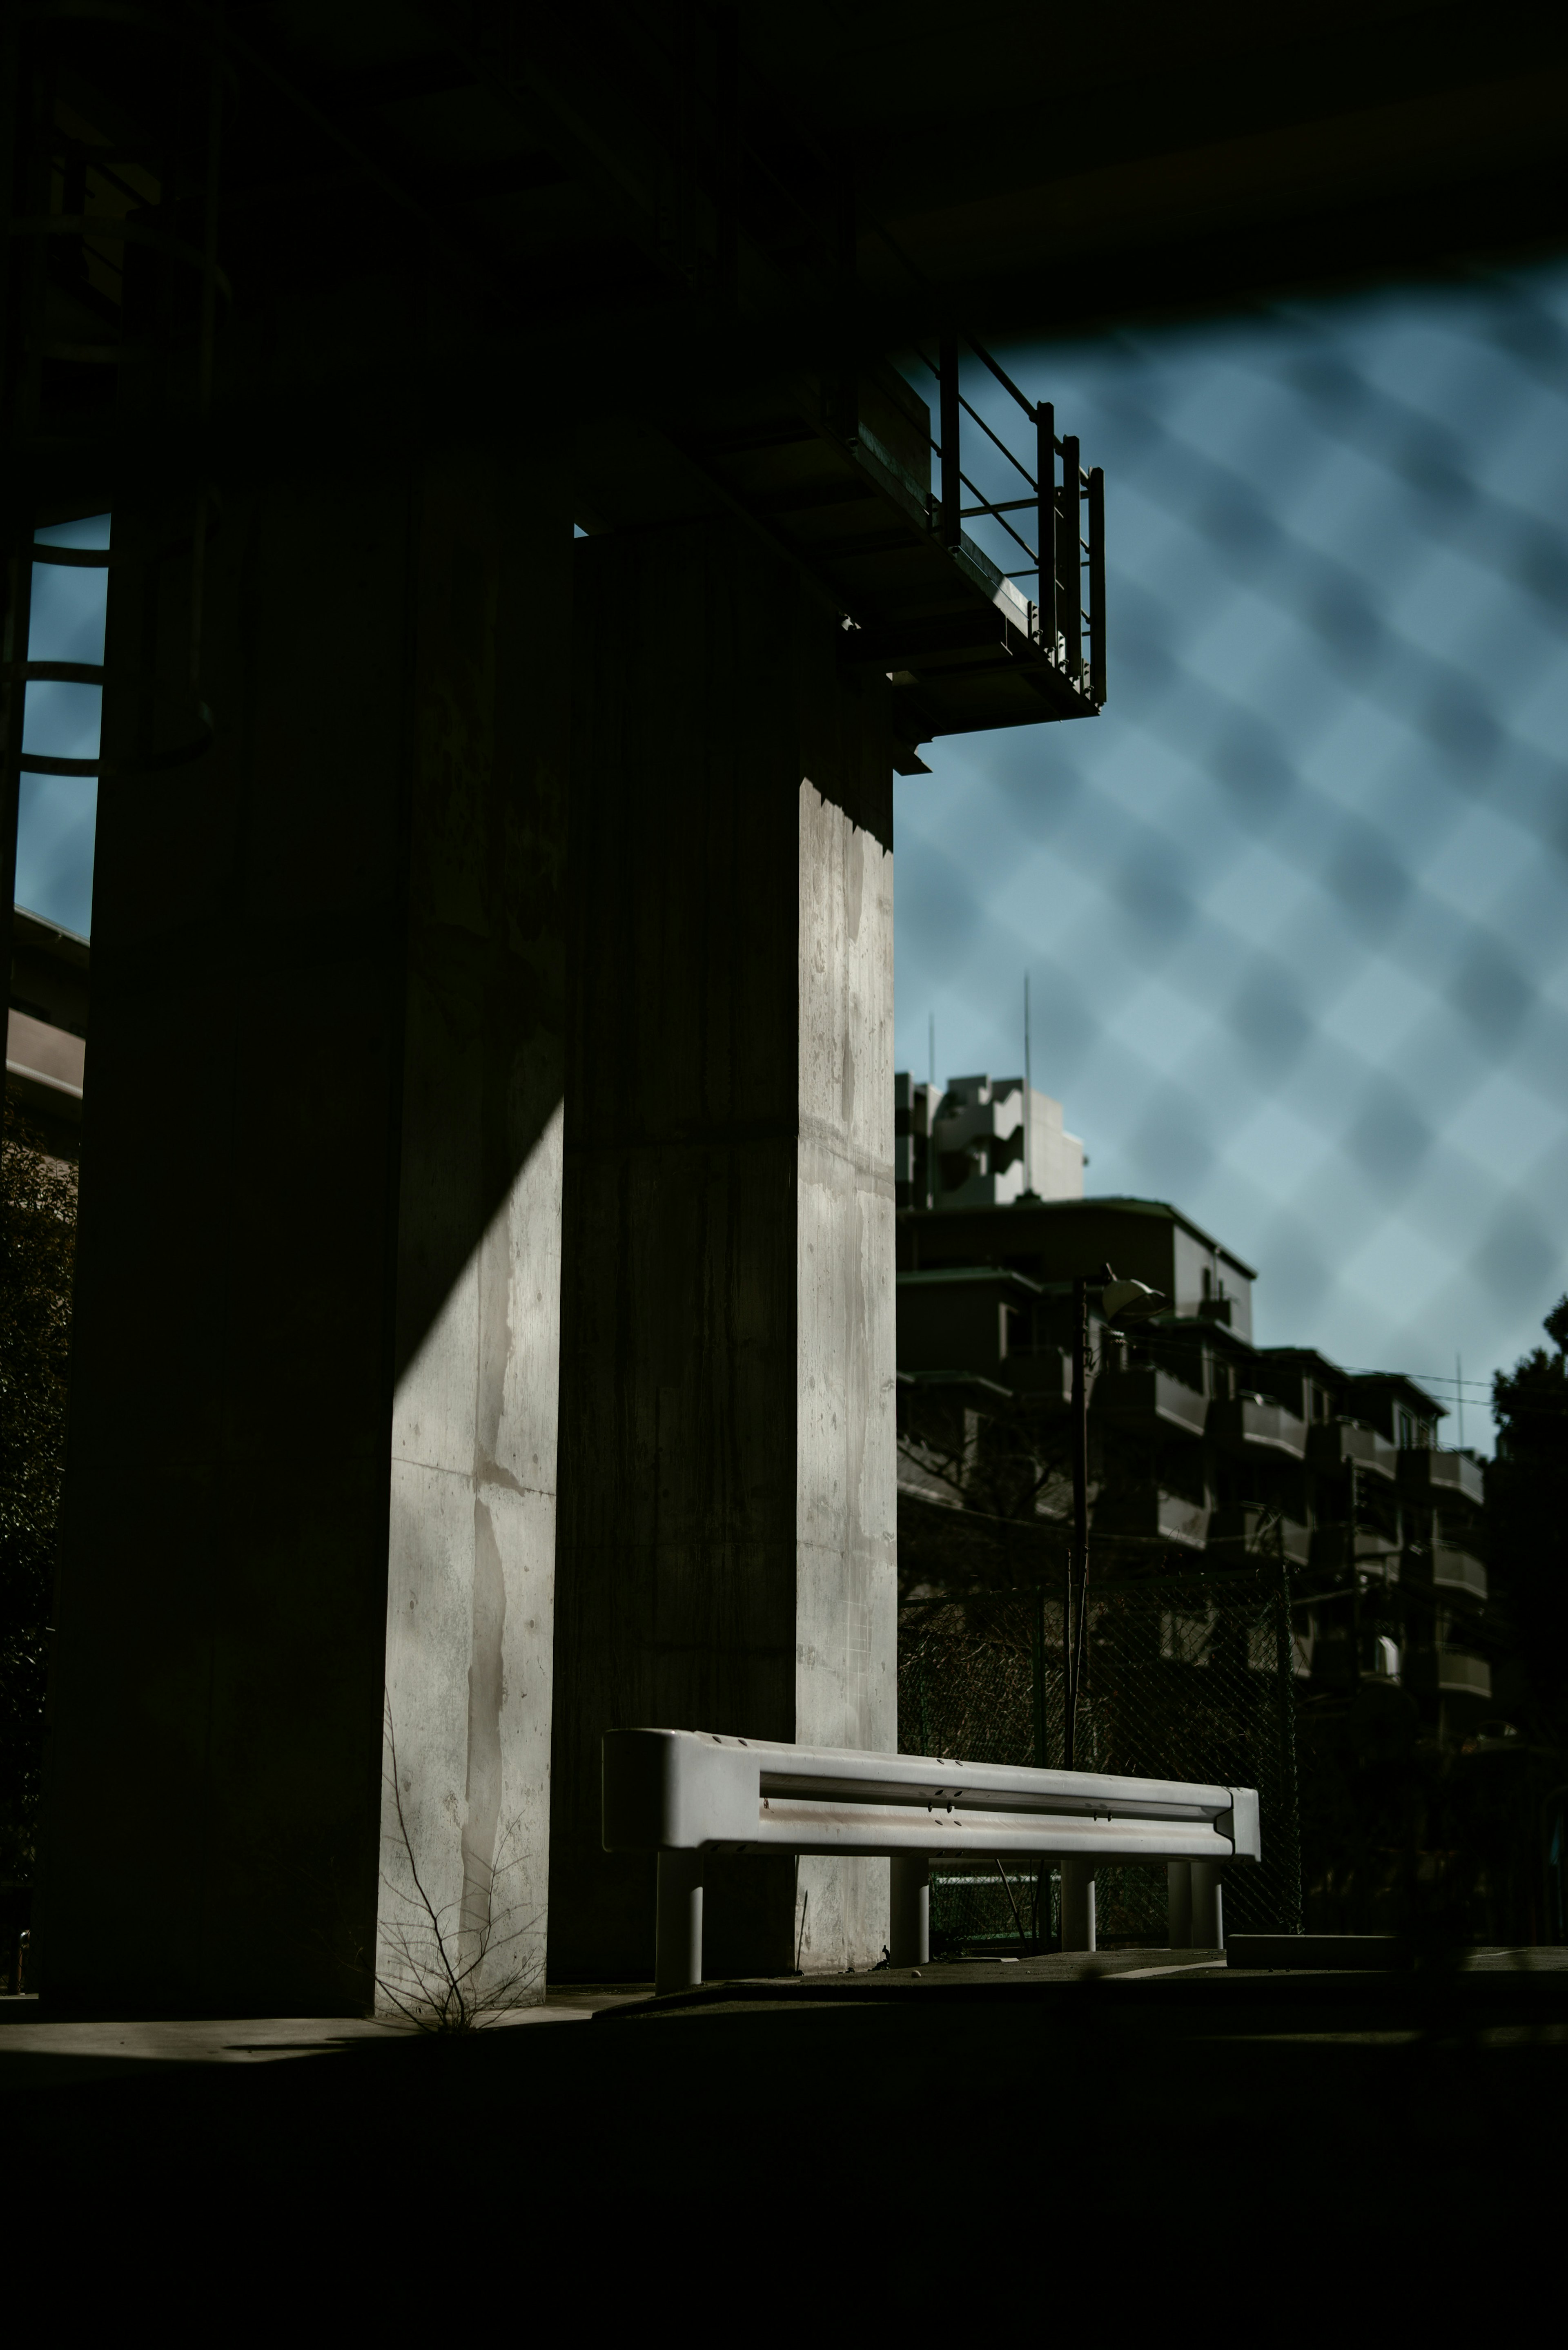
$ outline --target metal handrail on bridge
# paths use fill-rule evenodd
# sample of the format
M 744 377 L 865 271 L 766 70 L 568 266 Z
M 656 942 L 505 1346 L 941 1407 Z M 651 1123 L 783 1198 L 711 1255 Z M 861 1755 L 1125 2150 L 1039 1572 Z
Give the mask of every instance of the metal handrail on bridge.
M 1025 558 L 1023 567 L 1003 574 L 1008 579 L 1034 578 L 1037 591 L 1028 606 L 1028 634 L 1077 689 L 1087 668 L 1088 697 L 1098 708 L 1106 700 L 1104 469 L 1083 469 L 1077 436 L 1056 436 L 1054 402 L 1032 403 L 995 359 L 975 338 L 954 333 L 942 336 L 936 361 L 917 344 L 913 354 L 937 380 L 939 432 L 929 442 L 940 467 L 939 511 L 943 544 L 956 556 L 962 543 L 962 522 L 982 515 L 997 521 Z M 966 345 L 1030 421 L 1036 435 L 1036 471 L 1030 471 L 962 392 L 960 378 L 960 344 Z M 1012 499 L 988 499 L 961 466 L 961 419 L 966 414 L 1020 475 L 1029 494 Z M 1036 516 L 1035 545 L 1032 547 L 1007 515 L 1030 511 Z M 1056 478 L 1056 457 L 1063 461 L 1060 483 Z M 1087 573 L 1087 604 L 1084 600 L 1084 572 Z M 977 503 L 963 504 L 966 490 Z
M 964 546 L 963 521 L 984 517 L 1004 530 L 1024 560 L 999 576 L 1008 580 L 1033 579 L 1036 593 L 1025 602 L 1024 632 L 1055 671 L 1097 710 L 1106 700 L 1103 469 L 1083 469 L 1077 437 L 1056 434 L 1054 403 L 1032 403 L 991 352 L 971 335 L 944 331 L 935 362 L 917 344 L 913 354 L 937 380 L 940 437 L 926 436 L 940 467 L 940 495 L 927 506 L 945 548 L 957 558 Z M 738 169 L 741 154 L 797 222 L 824 265 L 824 279 L 854 305 L 857 228 L 862 221 L 925 295 L 940 294 L 883 224 L 859 208 L 847 155 L 824 147 L 816 133 L 792 115 L 781 115 L 828 198 L 826 219 L 775 165 L 762 143 L 743 136 L 742 84 L 749 80 L 776 111 L 777 99 L 740 50 L 732 10 L 703 10 L 712 42 L 711 88 L 698 77 L 684 85 L 692 111 L 706 118 L 708 162 L 712 175 L 712 284 L 722 305 L 736 298 Z M 1035 433 L 1033 473 L 1011 449 L 961 390 L 960 344 L 966 346 L 1022 411 Z M 1026 496 L 990 499 L 961 468 L 961 416 L 967 415 L 1020 475 Z M 854 352 L 847 350 L 831 406 L 838 431 L 852 443 L 860 436 Z M 680 72 L 680 62 L 667 38 L 634 7 L 628 12 L 654 57 L 668 71 Z M 1029 511 L 1037 517 L 1033 546 L 1007 516 Z M 991 562 L 971 541 L 969 552 Z

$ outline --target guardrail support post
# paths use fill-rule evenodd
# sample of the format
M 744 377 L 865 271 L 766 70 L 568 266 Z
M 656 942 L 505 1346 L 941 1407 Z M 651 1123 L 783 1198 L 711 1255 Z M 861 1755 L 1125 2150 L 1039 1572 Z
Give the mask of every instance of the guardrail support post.
M 655 1991 L 660 1994 L 698 1987 L 702 1981 L 703 1854 L 700 1851 L 661 1850 L 658 1856 Z
M 1171 1861 L 1168 1866 L 1168 1944 L 1172 1951 L 1193 1948 L 1192 1918 L 1192 1865 L 1187 1861 Z
M 1082 1857 L 1064 1857 L 1061 1863 L 1061 1936 L 1063 1951 L 1094 1952 L 1096 1947 L 1095 1864 Z
M 1220 1864 L 1196 1860 L 1190 1864 L 1191 1886 L 1190 1907 L 1191 1937 L 1189 1948 L 1220 1950 L 1224 1945 Z
M 889 1963 L 895 1967 L 925 1965 L 929 1959 L 929 1864 L 928 1856 L 896 1855 L 890 1858 L 890 1900 Z

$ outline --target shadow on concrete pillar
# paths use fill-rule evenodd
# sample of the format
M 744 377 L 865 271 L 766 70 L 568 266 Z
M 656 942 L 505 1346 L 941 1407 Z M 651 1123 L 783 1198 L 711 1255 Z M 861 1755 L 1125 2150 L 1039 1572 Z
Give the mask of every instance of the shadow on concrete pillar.
M 343 479 L 234 491 L 209 554 L 204 678 L 218 739 L 195 764 L 103 781 L 95 876 L 93 1074 L 85 1143 L 68 1472 L 39 1944 L 52 1998 L 239 2012 L 353 2012 L 431 1929 L 410 1884 L 409 1845 L 460 1953 L 522 1980 L 541 1975 L 545 1916 L 564 1035 L 564 858 L 570 523 L 567 493 L 502 452 L 479 451 Z M 125 762 L 143 747 L 159 680 L 184 660 L 186 565 L 118 569 L 110 606 L 106 754 Z M 384 1705 L 395 1722 L 407 1835 L 385 1803 Z M 164 516 L 117 515 L 116 552 L 158 537 Z
M 896 1746 L 891 768 L 887 683 L 842 674 L 838 619 L 789 563 L 739 527 L 715 521 L 577 543 L 571 869 L 571 1001 L 563 1290 L 562 1515 L 558 1563 L 550 1963 L 558 1978 L 647 1977 L 653 1961 L 652 1865 L 599 1849 L 598 1741 L 606 1727 L 652 1724 L 868 1749 Z M 711 1859 L 705 1877 L 707 1973 L 874 1964 L 887 1939 L 887 1863 Z

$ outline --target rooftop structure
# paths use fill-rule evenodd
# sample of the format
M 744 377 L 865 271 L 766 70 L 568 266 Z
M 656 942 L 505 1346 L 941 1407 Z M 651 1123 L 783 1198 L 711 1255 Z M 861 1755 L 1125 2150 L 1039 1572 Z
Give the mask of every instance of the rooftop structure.
M 1015 1076 L 993 1079 L 987 1074 L 949 1079 L 945 1088 L 916 1085 L 907 1072 L 895 1075 L 895 1175 L 898 1206 L 951 1209 L 1082 1198 L 1084 1156 L 1082 1140 L 1064 1129 L 1062 1105 Z

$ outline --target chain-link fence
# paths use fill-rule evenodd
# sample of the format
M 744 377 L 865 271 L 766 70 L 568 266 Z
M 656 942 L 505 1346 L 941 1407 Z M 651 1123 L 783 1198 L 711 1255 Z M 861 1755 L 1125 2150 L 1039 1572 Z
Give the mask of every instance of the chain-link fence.
M 1556 257 L 1528 270 L 1282 306 L 1237 318 L 1002 352 L 1013 380 L 1053 399 L 1106 473 L 1109 698 L 1097 722 L 940 739 L 897 789 L 897 1066 L 932 1075 L 1020 1066 L 1024 972 L 1033 980 L 1034 1077 L 1086 1141 L 1090 1191 L 1169 1201 L 1256 1266 L 1270 1339 L 1309 1342 L 1346 1365 L 1406 1369 L 1455 1409 L 1444 1442 L 1488 1442 L 1488 1371 L 1539 1344 L 1538 1320 L 1564 1285 L 1561 1201 L 1568 1176 L 1565 798 L 1568 649 L 1560 619 L 1568 582 L 1568 268 Z M 1000 428 L 1012 402 L 976 371 L 974 404 Z
M 1255 1786 L 1261 1797 L 1263 1857 L 1260 1866 L 1228 1870 L 1224 1888 L 1227 1927 L 1297 1932 L 1301 1924 L 1301 1858 L 1294 1742 L 1295 1667 L 1288 1583 L 1272 1561 L 1258 1569 L 1090 1584 L 1075 1745 L 1077 1767 L 1119 1774 Z M 972 1761 L 1060 1766 L 1064 1759 L 1063 1599 L 1042 1587 L 973 1594 L 923 1593 L 902 1603 L 899 1631 L 899 1717 L 901 1750 Z M 932 1872 L 932 1949 L 952 1952 L 970 1945 L 1035 1949 L 1059 1941 L 1058 1889 L 1050 1869 L 1022 1877 L 992 1862 Z M 1106 1866 L 1096 1874 L 1100 1943 L 1167 1943 L 1167 1878 L 1163 1866 Z

